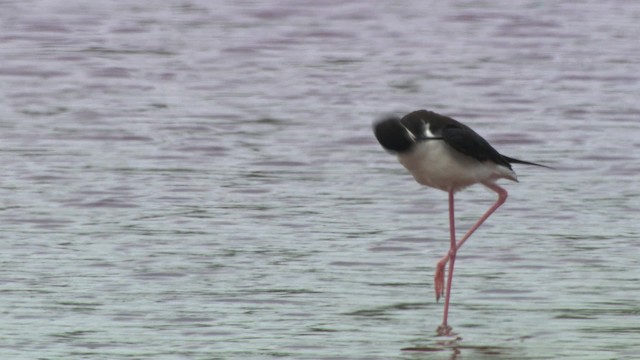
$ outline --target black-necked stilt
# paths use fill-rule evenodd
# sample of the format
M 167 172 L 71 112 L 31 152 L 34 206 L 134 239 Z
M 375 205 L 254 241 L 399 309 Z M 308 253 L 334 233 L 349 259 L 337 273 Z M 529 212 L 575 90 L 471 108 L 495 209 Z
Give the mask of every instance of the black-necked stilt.
M 508 195 L 507 191 L 495 183 L 499 178 L 517 181 L 517 177 L 511 166 L 512 163 L 542 166 L 547 166 L 503 156 L 484 139 L 469 127 L 449 117 L 424 110 L 417 110 L 401 118 L 390 118 L 374 123 L 374 132 L 379 143 L 388 151 L 396 153 L 399 161 L 413 176 L 418 183 L 448 192 L 449 204 L 450 248 L 448 252 L 437 264 L 434 280 L 434 284 L 437 301 L 445 293 L 444 284 L 445 267 L 448 261 L 449 268 L 444 309 L 443 322 L 437 331 L 446 336 L 452 331 L 447 322 L 454 265 L 457 251 L 482 223 L 499 207 L 504 203 Z M 456 241 L 454 214 L 454 193 L 477 182 L 498 193 L 498 199 L 467 232 L 460 240 Z

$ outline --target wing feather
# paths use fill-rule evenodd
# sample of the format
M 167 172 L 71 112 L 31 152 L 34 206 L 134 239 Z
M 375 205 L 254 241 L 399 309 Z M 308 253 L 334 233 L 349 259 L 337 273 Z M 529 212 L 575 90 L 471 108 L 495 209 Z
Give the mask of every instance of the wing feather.
M 458 152 L 482 162 L 491 161 L 511 169 L 510 163 L 482 137 L 467 126 L 460 124 L 445 126 L 442 130 L 441 135 L 445 142 Z

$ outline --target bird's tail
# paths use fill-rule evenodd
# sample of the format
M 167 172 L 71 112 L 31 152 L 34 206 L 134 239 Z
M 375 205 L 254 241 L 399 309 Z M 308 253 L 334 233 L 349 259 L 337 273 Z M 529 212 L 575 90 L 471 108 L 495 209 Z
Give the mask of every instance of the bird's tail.
M 510 163 L 522 164 L 535 166 L 542 167 L 550 169 L 554 169 L 552 167 L 536 163 L 517 159 L 509 157 L 502 155 L 502 157 L 508 161 Z

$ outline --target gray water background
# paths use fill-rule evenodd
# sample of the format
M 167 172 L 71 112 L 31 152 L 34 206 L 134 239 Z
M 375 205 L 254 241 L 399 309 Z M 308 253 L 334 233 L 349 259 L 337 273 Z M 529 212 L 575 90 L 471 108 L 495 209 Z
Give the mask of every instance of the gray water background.
M 640 352 L 640 246 L 638 238 L 640 148 L 640 1 L 353 1 L 349 0 L 259 1 L 132 1 L 0 0 L 0 314 L 0 359 L 638 359 Z M 446 193 L 421 187 L 373 139 L 370 122 L 386 114 L 401 114 L 420 108 L 432 109 L 469 124 L 504 154 L 553 166 L 555 170 L 516 166 L 520 183 L 502 183 L 511 192 L 506 204 L 460 249 L 454 281 L 450 322 L 461 341 L 436 337 L 443 303 L 435 303 L 432 279 L 435 262 L 448 250 Z M 494 201 L 495 195 L 477 186 L 456 195 L 460 234 Z

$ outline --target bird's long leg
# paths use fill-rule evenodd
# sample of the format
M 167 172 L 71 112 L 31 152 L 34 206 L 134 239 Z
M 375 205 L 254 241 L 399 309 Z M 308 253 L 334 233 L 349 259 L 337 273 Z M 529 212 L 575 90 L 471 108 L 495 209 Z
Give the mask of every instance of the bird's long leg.
M 448 332 L 448 327 L 447 322 L 449 305 L 451 288 L 453 276 L 454 267 L 456 256 L 457 246 L 456 241 L 455 222 L 454 199 L 454 190 L 449 190 L 449 216 L 450 238 L 450 248 L 448 253 L 449 259 L 449 269 L 445 302 L 444 309 L 443 321 L 441 330 Z M 443 278 L 444 281 L 444 275 Z
M 455 243 L 455 232 L 453 214 L 454 216 L 453 205 L 453 192 L 449 192 L 450 231 L 452 244 L 449 251 L 437 264 L 434 279 L 434 285 L 436 293 L 436 301 L 444 294 L 444 273 L 447 262 L 451 261 L 450 265 L 445 303 L 445 313 L 443 323 L 446 327 L 448 312 L 448 308 L 450 296 L 451 283 L 453 274 L 453 264 L 455 260 L 455 256 L 457 251 L 464 243 L 487 219 L 495 211 L 507 200 L 508 193 L 505 189 L 493 183 L 485 183 L 484 185 L 498 194 L 498 199 L 479 219 L 467 232 L 462 239 Z

